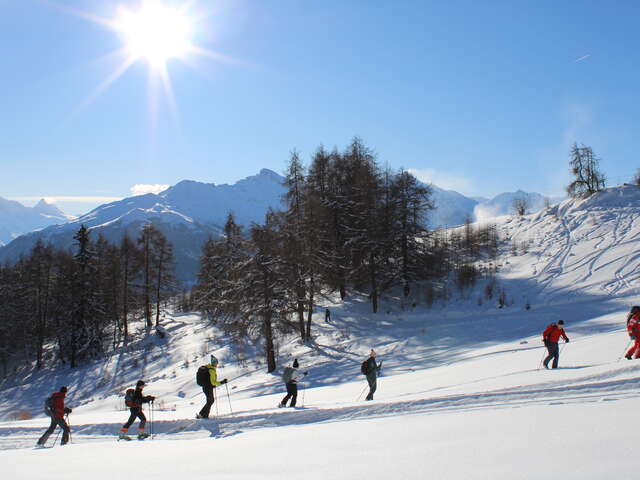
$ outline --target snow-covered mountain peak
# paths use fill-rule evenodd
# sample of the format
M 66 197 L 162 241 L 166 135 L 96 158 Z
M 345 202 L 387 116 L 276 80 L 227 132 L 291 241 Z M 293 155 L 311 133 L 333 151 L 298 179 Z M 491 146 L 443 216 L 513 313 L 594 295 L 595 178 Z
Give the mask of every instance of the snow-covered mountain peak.
M 46 215 L 63 219 L 68 217 L 54 204 L 49 203 L 44 199 L 40 199 L 38 203 L 33 207 L 34 212 L 37 212 Z

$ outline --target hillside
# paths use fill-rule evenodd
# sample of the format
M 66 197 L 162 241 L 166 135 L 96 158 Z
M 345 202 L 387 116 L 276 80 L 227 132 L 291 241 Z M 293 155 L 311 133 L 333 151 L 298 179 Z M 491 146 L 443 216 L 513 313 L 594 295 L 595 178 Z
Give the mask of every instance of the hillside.
M 551 464 L 554 476 L 571 479 L 632 478 L 637 466 L 630 427 L 639 395 L 640 361 L 620 359 L 628 340 L 624 322 L 630 305 L 639 303 L 637 259 L 640 209 L 640 188 L 626 186 L 608 189 L 585 200 L 569 200 L 537 214 L 519 218 L 501 217 L 497 224 L 504 237 L 499 254 L 496 281 L 508 296 L 505 308 L 485 296 L 486 280 L 428 309 L 419 297 L 417 307 L 403 310 L 398 298 L 386 296 L 380 314 L 373 316 L 366 298 L 356 295 L 343 302 L 331 297 L 325 302 L 332 312 L 332 324 L 323 323 L 320 307 L 314 318 L 314 342 L 304 346 L 292 337 L 278 345 L 280 367 L 297 357 L 309 375 L 297 409 L 275 409 L 284 392 L 278 374 L 266 374 L 259 345 L 243 352 L 236 350 L 224 335 L 192 313 L 165 318 L 166 339 L 141 335 L 125 357 L 124 351 L 75 371 L 50 366 L 41 372 L 24 371 L 1 384 L 0 416 L 5 418 L 23 409 L 38 414 L 43 397 L 63 384 L 70 385 L 74 445 L 35 451 L 30 449 L 49 421 L 40 415 L 31 420 L 0 422 L 0 462 L 29 478 L 81 478 L 89 472 L 94 478 L 117 478 L 125 467 L 128 475 L 151 475 L 164 480 L 187 474 L 189 478 L 337 478 L 548 479 Z M 122 392 L 140 377 L 149 382 L 148 393 L 158 395 L 154 440 L 126 444 L 115 442 L 114 434 L 129 414 L 122 408 Z M 229 390 L 218 389 L 217 418 L 206 421 L 193 419 L 204 398 L 194 381 L 195 369 L 212 352 L 223 362 L 222 376 L 230 379 Z M 544 354 L 539 335 L 549 322 L 564 318 L 571 343 L 562 347 L 559 370 L 539 369 Z M 362 402 L 366 384 L 358 366 L 372 346 L 384 364 L 374 402 Z M 99 472 L 91 467 L 100 461 Z
M 67 216 L 54 205 L 47 203 L 43 198 L 33 207 L 27 207 L 16 201 L 8 200 L 0 197 L 0 247 L 21 235 L 32 231 L 53 225 L 68 222 Z

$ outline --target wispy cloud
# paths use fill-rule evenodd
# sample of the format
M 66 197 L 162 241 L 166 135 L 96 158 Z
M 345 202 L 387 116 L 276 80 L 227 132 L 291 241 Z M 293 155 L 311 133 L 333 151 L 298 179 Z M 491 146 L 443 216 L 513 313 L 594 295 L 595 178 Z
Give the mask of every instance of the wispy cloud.
M 424 183 L 433 184 L 443 189 L 454 190 L 460 193 L 469 192 L 473 190 L 472 182 L 467 178 L 446 173 L 439 172 L 434 169 L 408 169 L 408 172 Z
M 38 201 L 43 198 L 48 203 L 71 202 L 83 203 L 90 202 L 106 203 L 121 200 L 123 197 L 94 196 L 57 196 L 41 195 L 39 196 L 11 197 L 11 199 L 19 202 L 26 201 L 24 202 Z
M 480 223 L 484 223 L 497 216 L 500 214 L 500 207 L 488 205 L 479 204 L 474 207 L 474 216 L 476 221 Z
M 583 56 L 575 60 L 574 59 L 574 63 L 580 62 L 585 60 L 589 58 L 591 55 L 589 54 L 587 54 Z
M 137 184 L 129 188 L 133 196 L 143 195 L 145 194 L 152 193 L 157 194 L 165 190 L 170 187 L 170 185 L 158 184 Z

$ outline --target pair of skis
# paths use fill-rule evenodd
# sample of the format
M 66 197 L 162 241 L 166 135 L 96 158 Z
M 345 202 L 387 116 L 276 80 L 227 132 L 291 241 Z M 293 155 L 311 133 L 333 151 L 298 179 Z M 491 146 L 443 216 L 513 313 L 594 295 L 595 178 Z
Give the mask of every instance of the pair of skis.
M 123 440 L 127 441 L 131 441 L 135 439 L 134 438 L 128 435 L 121 433 L 118 437 L 118 441 Z M 138 434 L 137 439 L 138 440 L 142 441 L 151 436 L 150 434 L 145 432 L 146 433 L 142 433 Z

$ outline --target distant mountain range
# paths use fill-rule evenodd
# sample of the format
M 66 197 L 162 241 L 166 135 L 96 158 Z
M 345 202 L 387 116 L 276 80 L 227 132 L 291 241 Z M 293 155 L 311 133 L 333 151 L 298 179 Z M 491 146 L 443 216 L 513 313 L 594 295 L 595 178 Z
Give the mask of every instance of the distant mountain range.
M 149 194 L 131 197 L 99 206 L 88 213 L 64 224 L 56 225 L 20 236 L 0 249 L 0 262 L 13 261 L 29 251 L 39 239 L 62 248 L 69 248 L 73 243 L 73 236 L 82 225 L 89 227 L 95 239 L 100 232 L 110 242 L 118 243 L 126 232 L 134 239 L 143 225 L 150 222 L 157 228 L 173 243 L 177 264 L 177 277 L 184 281 L 192 281 L 195 277 L 203 243 L 211 236 L 219 236 L 229 212 L 233 212 L 238 223 L 248 226 L 253 222 L 262 223 L 269 207 L 279 208 L 283 190 L 283 177 L 268 169 L 263 169 L 258 175 L 245 178 L 232 185 L 217 185 L 185 180 L 158 194 Z
M 225 184 L 219 185 L 188 180 L 184 180 L 160 193 L 135 196 L 99 206 L 86 214 L 70 221 L 57 208 L 42 201 L 32 209 L 15 202 L 3 201 L 10 203 L 14 212 L 24 212 L 23 222 L 18 229 L 12 218 L 21 218 L 20 215 L 2 217 L 4 203 L 0 203 L 0 232 L 9 229 L 8 241 L 19 232 L 31 232 L 18 237 L 0 249 L 0 262 L 13 261 L 29 251 L 39 238 L 61 248 L 69 248 L 73 242 L 73 236 L 82 224 L 90 228 L 95 238 L 99 232 L 112 242 L 119 242 L 126 231 L 133 239 L 144 224 L 150 222 L 166 235 L 173 244 L 177 263 L 177 277 L 185 282 L 193 281 L 197 270 L 202 244 L 211 236 L 215 237 L 220 235 L 228 213 L 233 212 L 238 223 L 246 227 L 254 223 L 262 223 L 266 212 L 270 207 L 278 209 L 282 207 L 281 199 L 284 192 L 283 176 L 264 168 L 259 174 L 243 179 L 232 185 Z M 530 212 L 538 211 L 544 204 L 544 197 L 538 194 L 521 192 L 505 193 L 482 203 L 457 192 L 443 189 L 432 185 L 433 199 L 437 208 L 430 215 L 428 223 L 431 228 L 460 225 L 468 218 L 485 217 L 488 211 L 497 216 L 511 212 L 514 198 L 525 196 L 531 206 Z M 38 218 L 41 223 L 28 223 L 28 218 Z
M 7 244 L 19 236 L 26 233 L 52 225 L 66 222 L 70 219 L 56 207 L 42 199 L 33 207 L 27 207 L 16 201 L 8 200 L 0 197 L 0 246 Z

